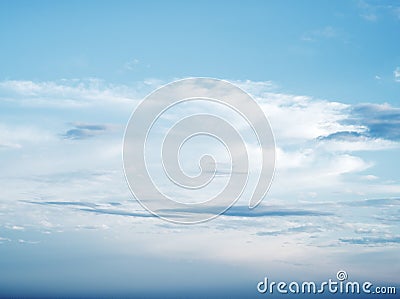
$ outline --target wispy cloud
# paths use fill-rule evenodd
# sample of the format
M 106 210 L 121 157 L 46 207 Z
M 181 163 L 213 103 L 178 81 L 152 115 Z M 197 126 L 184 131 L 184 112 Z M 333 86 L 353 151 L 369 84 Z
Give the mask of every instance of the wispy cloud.
M 399 18 L 400 14 L 399 15 L 400 7 L 395 4 L 375 1 L 358 0 L 358 6 L 360 13 L 360 17 L 369 22 L 376 22 L 383 18 L 388 16 L 391 17 Z
M 66 139 L 78 140 L 85 139 L 103 134 L 109 131 L 110 131 L 111 126 L 99 124 L 75 124 L 72 129 L 67 130 L 63 136 Z
M 73 108 L 100 106 L 108 105 L 108 107 L 113 108 L 128 107 L 141 98 L 138 94 L 137 90 L 147 85 L 139 86 L 135 89 L 120 85 L 108 84 L 101 80 L 100 79 L 77 79 L 53 81 L 44 81 L 40 82 L 16 80 L 0 81 L 0 99 L 7 102 L 15 102 L 21 105 L 31 107 Z
M 310 42 L 315 41 L 322 39 L 330 39 L 338 37 L 338 33 L 336 29 L 331 26 L 327 26 L 320 29 L 311 30 L 311 31 L 305 33 L 301 36 L 301 40 Z
M 124 216 L 133 217 L 142 217 L 146 218 L 155 216 L 142 209 L 143 210 L 137 210 L 132 211 L 132 205 L 126 205 L 122 206 L 121 203 L 99 203 L 76 201 L 44 201 L 32 200 L 30 201 L 24 200 L 20 202 L 38 205 L 46 206 L 63 207 L 78 210 L 78 211 L 92 213 L 106 215 Z
M 277 236 L 289 234 L 293 234 L 310 233 L 319 233 L 323 231 L 324 230 L 320 227 L 316 225 L 298 225 L 300 226 L 296 226 L 285 229 L 279 230 L 262 231 L 258 232 L 257 233 L 258 236 Z
M 399 244 L 400 242 L 400 236 L 383 236 L 381 237 L 371 237 L 351 238 L 341 238 L 340 241 L 344 243 L 347 243 L 359 245 L 376 245 L 395 244 Z
M 352 107 L 345 119 L 341 120 L 342 124 L 353 125 L 354 130 L 339 130 L 328 135 L 318 137 L 318 140 L 325 142 L 334 141 L 336 144 L 328 143 L 333 149 L 345 148 L 349 151 L 370 150 L 376 150 L 388 148 L 399 147 L 400 133 L 399 127 L 400 121 L 400 109 L 387 104 L 360 104 Z
M 304 216 L 304 217 L 309 216 L 328 216 L 332 215 L 332 213 L 313 210 L 302 209 L 294 208 L 289 208 L 269 206 L 263 206 L 259 208 L 251 210 L 246 206 L 233 206 L 223 214 L 226 216 L 247 217 L 271 217 Z
M 380 199 L 369 199 L 356 201 L 344 202 L 343 204 L 347 205 L 356 206 L 379 206 L 383 207 L 384 206 L 388 207 L 399 206 L 400 208 L 400 199 L 398 198 L 382 198 Z
M 364 133 L 369 137 L 375 138 L 379 138 L 396 141 L 400 141 L 400 108 L 394 107 L 388 104 L 362 104 L 360 105 L 356 105 L 352 110 L 353 119 L 350 118 L 349 121 L 354 121 L 354 123 L 364 127 L 367 129 Z
M 396 68 L 393 72 L 394 78 L 396 82 L 400 82 L 400 67 L 396 67 Z
M 11 240 L 12 239 L 1 237 L 0 238 L 0 244 L 7 242 L 10 242 Z
M 139 65 L 140 61 L 137 59 L 135 58 L 130 60 L 125 63 L 124 68 L 128 70 L 133 70 Z

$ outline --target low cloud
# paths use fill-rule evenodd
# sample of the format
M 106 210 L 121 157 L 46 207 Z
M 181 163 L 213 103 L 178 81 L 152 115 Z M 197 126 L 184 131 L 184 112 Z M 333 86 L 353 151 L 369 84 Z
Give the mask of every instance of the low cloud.
M 346 243 L 358 245 L 378 245 L 395 244 L 399 244 L 400 242 L 400 236 L 383 236 L 381 237 L 371 237 L 351 238 L 342 238 L 339 240 L 343 243 Z
M 360 104 L 352 107 L 346 117 L 339 122 L 345 125 L 353 126 L 356 130 L 340 130 L 327 135 L 318 137 L 318 140 L 325 142 L 326 141 L 346 142 L 360 145 L 360 143 L 364 144 L 366 150 L 385 148 L 390 148 L 394 146 L 393 142 L 400 142 L 400 108 L 394 107 L 388 104 Z M 355 150 L 363 149 L 359 147 Z
M 364 133 L 367 137 L 376 138 L 381 138 L 396 141 L 400 141 L 400 108 L 393 107 L 388 104 L 362 104 L 360 105 L 356 105 L 352 110 L 351 117 L 352 115 L 353 119 L 348 120 L 366 128 L 366 131 Z
M 319 226 L 307 225 L 301 225 L 299 226 L 291 227 L 286 229 L 280 230 L 263 231 L 257 232 L 258 237 L 259 236 L 276 236 L 290 234 L 309 233 L 307 234 L 318 233 L 325 231 L 320 227 Z
M 298 209 L 294 208 L 272 207 L 258 207 L 255 209 L 250 209 L 246 206 L 233 206 L 222 215 L 228 216 L 245 217 L 275 217 L 298 216 L 328 216 L 332 215 L 331 213 L 318 211 L 314 210 Z
M 110 126 L 98 124 L 75 124 L 72 129 L 67 130 L 67 131 L 62 135 L 64 139 L 79 140 L 85 139 L 93 137 L 98 136 L 105 133 L 110 130 Z
M 371 199 L 361 200 L 355 201 L 343 202 L 344 205 L 357 206 L 372 206 L 372 207 L 376 206 L 383 207 L 383 206 L 390 207 L 399 206 L 400 208 L 400 199 L 398 198 L 382 198 L 380 199 Z
M 77 201 L 20 201 L 26 203 L 38 205 L 49 206 L 58 206 L 73 209 L 84 212 L 107 215 L 123 216 L 136 217 L 142 217 L 146 218 L 151 217 L 156 217 L 150 213 L 145 210 L 131 211 L 131 206 L 125 204 L 125 205 L 121 207 L 121 204 L 116 202 L 106 203 L 97 203 Z M 116 209 L 115 206 L 119 206 L 121 208 Z

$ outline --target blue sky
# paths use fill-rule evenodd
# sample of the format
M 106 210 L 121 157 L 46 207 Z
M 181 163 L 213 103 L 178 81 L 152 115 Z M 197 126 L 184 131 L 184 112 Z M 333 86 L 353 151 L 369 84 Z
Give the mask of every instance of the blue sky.
M 245 6 L 240 1 L 188 3 L 181 1 L 148 1 L 144 3 L 133 1 L 119 1 L 111 5 L 106 1 L 71 1 L 63 3 L 50 1 L 19 1 L 14 3 L 3 2 L 0 14 L 2 44 L 1 67 L 0 76 L 7 79 L 25 79 L 52 80 L 56 78 L 99 77 L 111 82 L 129 82 L 151 77 L 166 78 L 193 76 L 206 76 L 259 81 L 272 80 L 290 92 L 349 102 L 395 102 L 400 87 L 394 82 L 393 72 L 400 63 L 400 46 L 397 41 L 399 12 L 395 1 L 317 1 L 255 1 Z
M 230 297 L 257 297 L 256 284 L 267 275 L 274 280 L 328 279 L 344 268 L 353 279 L 370 280 L 377 284 L 399 285 L 400 209 L 399 151 L 400 147 L 400 4 L 395 1 L 230 1 L 210 2 L 158 1 L 84 1 L 1 1 L 0 9 L 0 297 L 12 295 L 101 295 L 172 297 L 180 293 L 193 298 Z M 170 224 L 152 216 L 132 198 L 124 176 L 122 164 L 122 145 L 124 130 L 132 111 L 149 92 L 173 80 L 194 76 L 205 76 L 229 80 L 251 94 L 269 119 L 276 139 L 276 174 L 269 193 L 258 209 L 248 211 L 246 195 L 226 214 L 212 221 L 192 226 Z M 190 163 L 199 148 L 194 145 L 183 161 Z M 181 109 L 169 111 L 174 118 L 183 117 L 189 110 Z M 155 133 L 157 139 L 165 128 L 163 122 Z M 205 111 L 215 108 L 194 106 Z

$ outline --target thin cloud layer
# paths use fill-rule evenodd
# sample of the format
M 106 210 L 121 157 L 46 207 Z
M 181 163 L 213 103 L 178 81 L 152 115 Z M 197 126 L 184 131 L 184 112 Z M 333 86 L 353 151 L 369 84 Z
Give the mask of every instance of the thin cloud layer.
M 109 131 L 110 127 L 106 125 L 96 124 L 75 124 L 73 128 L 66 131 L 66 133 L 62 136 L 66 139 L 78 140 L 85 139 L 103 134 Z
M 393 107 L 388 104 L 377 105 L 379 104 L 363 104 L 361 105 L 356 105 L 352 110 L 352 116 L 355 118 L 348 120 L 366 128 L 365 135 L 372 138 L 378 138 L 395 141 L 400 141 L 400 108 Z
M 381 105 L 373 104 L 351 105 L 338 102 L 316 99 L 310 97 L 280 93 L 272 82 L 255 82 L 247 80 L 238 82 L 240 87 L 252 94 L 269 118 L 276 140 L 277 166 L 276 176 L 270 192 L 271 197 L 295 200 L 308 194 L 321 199 L 329 193 L 338 192 L 344 196 L 361 193 L 365 190 L 375 189 L 372 196 L 378 196 L 383 189 L 386 196 L 394 193 L 396 189 L 396 181 L 382 183 L 374 171 L 375 160 L 369 160 L 358 153 L 364 151 L 375 153 L 379 157 L 379 151 L 399 148 L 399 134 L 400 109 L 387 104 Z M 35 122 L 35 127 L 16 125 L 13 121 L 5 119 L 0 127 L 0 149 L 6 150 L 10 155 L 25 146 L 30 146 L 26 153 L 30 158 L 22 164 L 20 158 L 7 163 L 15 165 L 13 172 L 27 173 L 23 169 L 38 169 L 35 165 L 40 161 L 41 165 L 40 169 L 46 169 L 46 173 L 59 173 L 64 171 L 57 166 L 67 153 L 74 153 L 62 167 L 68 172 L 96 165 L 105 168 L 119 169 L 123 130 L 131 112 L 140 98 L 144 97 L 151 89 L 160 84 L 159 79 L 134 84 L 130 87 L 119 85 L 111 85 L 96 79 L 89 80 L 63 80 L 55 82 L 9 81 L 0 82 L 0 96 L 6 109 L 23 106 L 24 111 L 30 115 L 30 123 Z M 171 119 L 181 117 L 185 112 L 200 109 L 196 106 L 189 108 L 171 110 Z M 256 145 L 248 144 L 253 164 L 257 165 Z M 39 113 L 36 119 L 32 109 L 36 111 L 45 111 L 50 116 L 46 122 L 42 121 Z M 46 159 L 37 160 L 39 148 L 45 143 Z M 85 140 L 85 144 L 65 143 L 69 140 Z M 213 113 L 224 113 L 224 110 L 211 107 Z M 374 184 L 363 178 L 368 177 L 375 177 Z M 168 128 L 162 127 L 158 132 L 165 132 Z M 65 128 L 65 123 L 70 124 L 70 128 Z M 202 111 L 207 111 L 207 107 L 201 107 Z M 21 155 L 25 154 L 24 150 L 19 150 Z M 21 114 L 21 122 L 26 114 Z M 354 190 L 347 193 L 342 190 Z
M 17 80 L 9 80 L 0 82 L 0 99 L 8 103 L 14 103 L 19 106 L 36 107 L 56 109 L 59 108 L 80 109 L 92 107 L 105 107 L 117 109 L 126 108 L 140 100 L 144 93 L 149 92 L 160 84 L 160 81 L 148 80 L 138 83 L 133 87 L 129 87 L 122 85 L 118 85 L 108 84 L 102 80 L 91 78 L 88 79 L 64 79 L 57 81 L 44 81 L 40 82 Z
M 346 238 L 340 239 L 341 242 L 346 243 L 360 245 L 374 245 L 395 244 L 400 244 L 400 236 L 386 236 L 382 237 L 372 237 L 352 238 Z
M 212 264 L 215 260 L 259 267 L 260 260 L 268 256 L 265 266 L 271 267 L 271 260 L 276 261 L 275 269 L 282 269 L 282 261 L 296 261 L 313 269 L 319 264 L 308 253 L 340 261 L 342 252 L 354 247 L 367 248 L 372 246 L 383 255 L 393 255 L 385 246 L 398 247 L 399 225 L 398 208 L 399 182 L 396 176 L 376 172 L 376 166 L 383 162 L 388 151 L 396 151 L 399 147 L 399 107 L 372 104 L 354 105 L 279 92 L 272 82 L 241 81 L 239 86 L 253 95 L 268 117 L 275 135 L 277 160 L 276 174 L 271 189 L 261 206 L 253 210 L 246 208 L 246 197 L 214 221 L 189 228 L 164 224 L 138 204 L 129 192 L 122 170 L 121 154 L 123 130 L 135 105 L 160 81 L 137 83 L 138 88 L 132 87 L 82 83 L 78 82 L 33 82 L 7 81 L 0 84 L 0 109 L 20 109 L 13 119 L 2 117 L 0 128 L 0 144 L 9 144 L 0 148 L 5 158 L 0 172 L 2 193 L 0 200 L 2 227 L 0 246 L 42 246 L 43 242 L 32 244 L 18 240 L 42 241 L 45 237 L 66 233 L 92 233 L 99 239 L 108 238 L 115 248 L 128 248 L 159 257 L 175 255 L 177 259 L 196 256 Z M 169 116 L 173 119 L 184 114 L 185 109 L 175 109 Z M 255 159 L 255 144 L 249 143 L 250 158 Z M 166 132 L 167 118 L 158 132 Z M 189 155 L 180 162 L 193 162 L 193 157 Z M 362 273 L 365 266 L 361 261 L 356 268 Z M 225 178 L 229 173 L 219 172 L 219 177 Z M 295 270 L 297 266 L 293 265 L 285 269 Z M 224 110 L 212 109 L 216 114 Z M 11 227 L 25 227 L 17 231 Z M 160 247 L 154 248 L 155 239 Z M 132 249 L 132 237 L 136 247 Z M 43 113 L 49 116 L 43 120 Z M 281 248 L 294 248 L 286 251 Z M 227 246 L 233 250 L 227 252 Z

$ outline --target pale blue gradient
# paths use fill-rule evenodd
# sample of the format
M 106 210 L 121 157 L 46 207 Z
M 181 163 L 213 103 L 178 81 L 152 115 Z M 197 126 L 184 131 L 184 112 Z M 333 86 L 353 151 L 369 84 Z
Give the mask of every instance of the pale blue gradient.
M 256 293 L 256 284 L 266 276 L 278 281 L 327 280 L 343 268 L 352 279 L 369 280 L 377 284 L 399 286 L 400 213 L 400 79 L 394 71 L 400 67 L 400 3 L 393 1 L 316 1 L 106 1 L 0 1 L 0 298 L 20 297 L 208 298 L 267 298 Z M 277 144 L 277 172 L 270 191 L 259 208 L 248 211 L 245 197 L 218 219 L 195 226 L 173 225 L 151 215 L 132 198 L 122 170 L 122 139 L 129 116 L 141 99 L 154 89 L 174 79 L 194 76 L 204 76 L 230 80 L 254 96 L 270 120 Z

